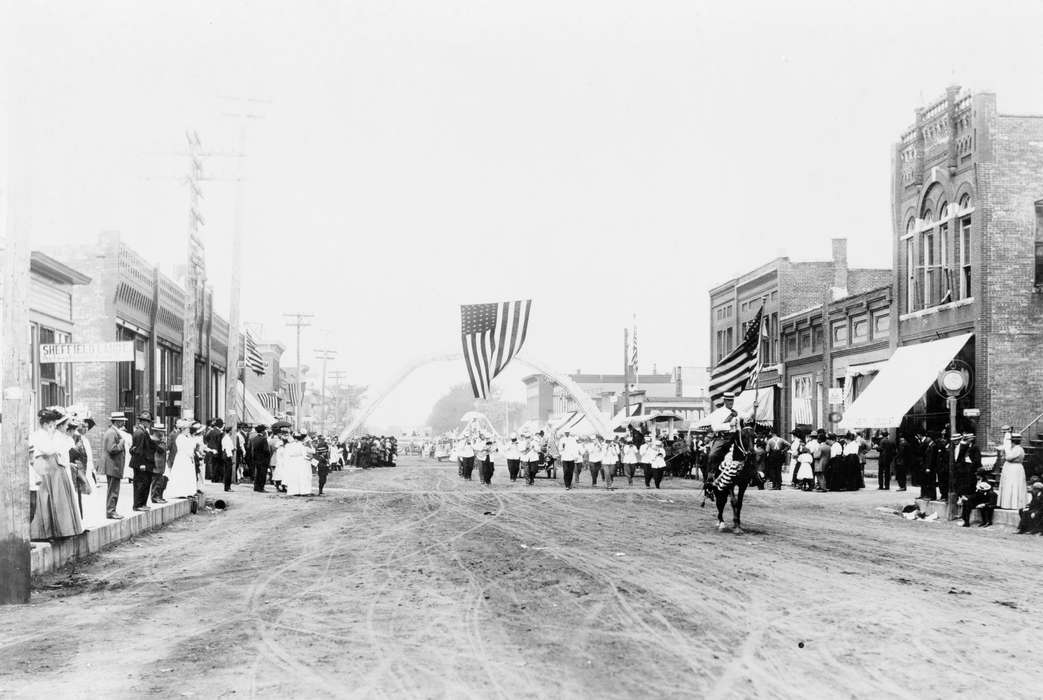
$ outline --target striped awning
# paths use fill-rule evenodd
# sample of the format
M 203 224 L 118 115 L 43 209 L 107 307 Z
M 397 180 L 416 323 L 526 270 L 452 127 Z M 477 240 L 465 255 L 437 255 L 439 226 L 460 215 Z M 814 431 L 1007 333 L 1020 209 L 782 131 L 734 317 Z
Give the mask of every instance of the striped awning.
M 793 399 L 792 416 L 794 426 L 799 425 L 805 425 L 814 427 L 814 415 L 812 399 L 808 398 L 797 398 Z

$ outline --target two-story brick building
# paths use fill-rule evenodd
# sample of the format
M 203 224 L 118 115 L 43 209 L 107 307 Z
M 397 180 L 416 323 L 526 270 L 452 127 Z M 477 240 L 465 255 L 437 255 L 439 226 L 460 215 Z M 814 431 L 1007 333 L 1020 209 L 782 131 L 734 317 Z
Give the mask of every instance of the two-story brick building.
M 763 307 L 766 333 L 760 351 L 764 367 L 758 383 L 760 388 L 773 388 L 773 414 L 779 424 L 779 417 L 786 415 L 781 390 L 784 386 L 782 341 L 780 319 L 792 319 L 831 301 L 891 284 L 891 270 L 848 267 L 846 239 L 836 238 L 831 242 L 832 254 L 830 261 L 792 261 L 787 257 L 780 257 L 711 289 L 710 348 L 711 363 L 715 365 L 734 349 L 758 311 Z M 808 345 L 817 342 L 821 346 L 825 340 L 815 335 L 814 327 L 808 325 L 807 336 Z M 814 380 L 810 390 L 815 391 Z

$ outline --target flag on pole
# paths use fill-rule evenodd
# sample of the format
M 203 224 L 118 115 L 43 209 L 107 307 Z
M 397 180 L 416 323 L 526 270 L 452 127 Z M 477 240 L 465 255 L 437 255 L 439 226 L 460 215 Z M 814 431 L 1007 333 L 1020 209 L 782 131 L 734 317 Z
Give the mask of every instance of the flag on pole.
M 279 398 L 277 392 L 261 392 L 257 394 L 257 396 L 260 403 L 265 409 L 274 414 L 278 409 Z
M 305 389 L 305 382 L 301 382 L 297 383 L 292 383 L 287 386 L 288 394 L 291 404 L 295 406 L 299 406 L 303 405 Z
M 246 366 L 259 375 L 265 374 L 265 362 L 257 347 L 256 343 L 251 333 L 248 329 L 245 334 L 244 353 L 244 359 Z
M 637 337 L 636 314 L 633 316 L 632 351 L 631 364 L 635 377 L 638 375 L 638 348 Z
M 712 369 L 709 390 L 711 401 L 715 402 L 726 392 L 740 393 L 753 383 L 760 366 L 761 329 L 763 310 L 763 305 L 747 329 L 743 340 L 738 347 Z
M 492 379 L 499 375 L 509 362 L 521 349 L 526 337 L 527 327 L 532 303 L 531 299 L 498 303 L 461 305 L 461 335 L 464 359 L 466 364 L 474 397 L 484 399 L 488 398 Z

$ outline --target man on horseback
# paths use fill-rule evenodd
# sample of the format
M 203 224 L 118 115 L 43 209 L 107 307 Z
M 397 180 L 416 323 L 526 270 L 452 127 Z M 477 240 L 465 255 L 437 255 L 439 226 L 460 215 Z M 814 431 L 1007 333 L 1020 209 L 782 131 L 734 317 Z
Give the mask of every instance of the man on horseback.
M 755 438 L 755 427 L 751 422 L 744 426 L 734 408 L 734 393 L 726 392 L 723 396 L 724 404 L 713 412 L 710 417 L 713 438 L 708 457 L 708 472 L 704 487 L 706 498 L 713 500 L 718 510 L 718 529 L 726 529 L 723 519 L 723 510 L 731 496 L 733 515 L 733 532 L 741 533 L 740 518 L 743 497 L 750 482 L 756 474 L 754 446 Z M 736 485 L 739 491 L 736 496 L 735 489 Z
M 712 441 L 709 449 L 707 475 L 704 487 L 707 491 L 708 497 L 711 493 L 710 487 L 719 470 L 721 464 L 731 449 L 738 430 L 738 415 L 734 408 L 735 396 L 733 392 L 724 392 L 723 397 L 723 404 L 710 414 L 709 418 L 712 432 Z

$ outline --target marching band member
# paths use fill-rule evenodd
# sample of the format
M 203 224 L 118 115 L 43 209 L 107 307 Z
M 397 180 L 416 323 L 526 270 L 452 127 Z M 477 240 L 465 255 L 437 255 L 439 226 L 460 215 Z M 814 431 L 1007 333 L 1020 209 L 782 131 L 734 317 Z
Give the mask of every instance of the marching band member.
M 510 481 L 515 482 L 518 476 L 522 452 L 516 435 L 512 435 L 509 442 L 504 450 Z
M 665 450 L 661 441 L 657 439 L 652 442 L 652 452 L 650 464 L 650 468 L 654 482 L 655 488 L 659 490 L 666 468 Z M 647 485 L 647 475 L 646 477 L 646 487 Z
M 580 456 L 579 446 L 575 438 L 571 436 L 569 431 L 565 431 L 564 435 L 559 444 L 559 448 L 563 472 L 564 483 L 566 490 L 571 490 L 573 478 L 576 462 Z
M 644 478 L 646 489 L 651 488 L 652 478 L 652 463 L 658 449 L 656 444 L 659 440 L 648 440 L 642 444 L 638 450 L 638 458 L 642 473 Z
M 620 448 L 616 440 L 614 435 L 610 435 L 607 440 L 602 446 L 602 475 L 606 488 L 610 490 L 614 489 L 613 483 L 613 479 L 617 466 L 620 462 L 621 456 Z
M 456 451 L 458 456 L 461 460 L 461 476 L 466 480 L 472 480 L 472 475 L 475 464 L 475 450 L 473 445 L 467 437 L 463 437 L 458 445 Z
M 637 447 L 634 445 L 632 437 L 628 435 L 625 439 L 625 443 L 622 449 L 622 460 L 624 471 L 628 481 L 628 485 L 632 486 L 635 469 L 639 459 Z
M 540 458 L 540 444 L 538 440 L 534 438 L 526 438 L 526 443 L 522 451 L 522 457 L 526 465 L 526 484 L 532 486 L 534 482 L 534 478 L 539 466 Z
M 604 443 L 601 435 L 597 435 L 594 439 L 588 442 L 585 455 L 589 466 L 592 482 L 592 486 L 596 486 L 598 478 L 602 468 L 602 464 L 604 457 Z

